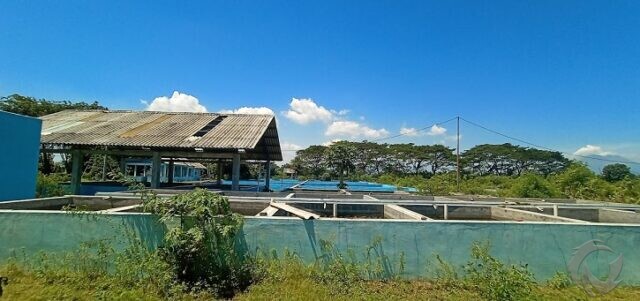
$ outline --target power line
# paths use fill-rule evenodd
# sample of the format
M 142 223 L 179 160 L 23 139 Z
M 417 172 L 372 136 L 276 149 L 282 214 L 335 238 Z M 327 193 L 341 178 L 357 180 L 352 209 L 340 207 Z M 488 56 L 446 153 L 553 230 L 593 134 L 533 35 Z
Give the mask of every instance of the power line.
M 432 128 L 433 126 L 437 126 L 445 124 L 456 119 L 458 117 L 456 116 L 445 121 L 433 124 L 416 130 L 416 132 L 424 131 L 424 130 Z M 395 135 L 381 138 L 377 139 L 371 140 L 371 142 L 377 142 L 379 141 L 391 139 L 408 135 L 405 133 L 402 133 Z
M 579 157 L 587 159 L 597 160 L 606 162 L 619 163 L 640 165 L 640 162 L 627 161 L 621 160 L 614 160 L 596 157 L 574 154 L 558 150 L 543 146 L 532 143 L 519 138 L 514 137 L 491 129 L 479 124 L 468 120 L 464 118 L 460 117 L 460 119 L 472 125 L 487 131 L 509 139 L 538 148 L 561 153 L 566 155 Z

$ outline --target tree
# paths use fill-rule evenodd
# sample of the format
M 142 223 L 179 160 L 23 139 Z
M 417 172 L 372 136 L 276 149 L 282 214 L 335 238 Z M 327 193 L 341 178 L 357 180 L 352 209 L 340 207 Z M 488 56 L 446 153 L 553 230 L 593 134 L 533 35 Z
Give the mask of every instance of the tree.
M 326 172 L 327 165 L 326 162 L 326 155 L 327 147 L 319 145 L 312 145 L 305 149 L 296 152 L 296 156 L 290 163 L 291 168 L 295 169 L 298 174 L 305 175 L 311 175 L 316 178 L 318 178 Z
M 516 197 L 533 198 L 544 198 L 555 197 L 559 196 L 559 193 L 553 185 L 548 181 L 540 175 L 532 174 L 524 174 L 518 177 L 511 189 L 511 195 Z
M 349 172 L 354 169 L 353 159 L 356 152 L 355 147 L 348 142 L 344 141 L 341 141 L 334 143 L 328 148 L 327 155 L 327 161 L 328 165 L 332 167 L 334 173 L 339 177 L 340 182 L 337 187 L 341 189 L 347 188 L 344 182 L 344 177 L 349 176 Z
M 530 172 L 538 174 L 547 175 L 563 170 L 569 165 L 569 160 L 563 157 L 562 153 L 523 147 L 507 143 L 499 145 L 485 144 L 476 146 L 466 151 L 462 155 L 463 163 L 466 169 L 473 174 L 480 175 L 492 174 L 499 175 L 517 176 L 525 172 Z
M 630 170 L 630 169 L 627 165 L 619 163 L 611 164 L 605 166 L 602 170 L 602 178 L 609 182 L 616 182 L 622 180 L 627 177 L 632 177 L 633 175 Z
M 0 110 L 28 116 L 38 117 L 69 109 L 105 110 L 108 108 L 99 105 L 96 100 L 92 103 L 63 101 L 51 101 L 44 99 L 37 99 L 33 97 L 24 96 L 17 94 L 13 94 L 11 95 L 0 98 Z M 49 174 L 54 171 L 52 154 L 46 153 L 40 153 L 39 165 L 40 171 L 45 174 Z M 70 160 L 65 160 L 65 165 L 70 165 Z M 64 160 L 70 156 L 62 156 Z
M 455 158 L 453 153 L 453 149 L 440 144 L 435 144 L 437 145 L 426 146 L 428 164 L 431 168 L 431 174 L 434 175 L 440 172 L 446 172 L 449 167 L 454 166 Z
M 38 117 L 69 109 L 103 110 L 107 110 L 107 108 L 102 106 L 96 101 L 91 103 L 81 102 L 59 101 L 51 101 L 44 99 L 37 99 L 33 97 L 24 96 L 17 94 L 14 94 L 0 98 L 0 110 L 33 117 Z

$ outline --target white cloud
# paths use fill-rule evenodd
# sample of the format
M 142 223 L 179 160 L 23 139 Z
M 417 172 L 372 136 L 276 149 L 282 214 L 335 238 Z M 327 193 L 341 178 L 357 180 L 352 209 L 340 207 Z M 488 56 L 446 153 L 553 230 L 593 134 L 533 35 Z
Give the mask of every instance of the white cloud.
M 585 145 L 574 152 L 574 155 L 584 156 L 593 155 L 599 155 L 604 156 L 613 154 L 612 152 L 606 151 L 600 146 L 594 145 Z
M 282 113 L 287 118 L 299 124 L 306 124 L 317 121 L 329 122 L 333 119 L 334 115 L 330 110 L 328 110 L 322 106 L 318 106 L 312 99 L 302 99 L 292 98 L 290 105 L 290 109 Z M 338 114 L 343 111 L 339 111 Z
M 146 111 L 184 112 L 207 112 L 207 109 L 203 105 L 199 104 L 199 100 L 194 96 L 174 91 L 171 97 L 162 96 L 156 98 L 147 106 Z
M 350 111 L 351 110 L 343 109 L 338 111 L 334 110 L 330 110 L 331 113 L 335 115 L 343 116 L 348 114 Z
M 446 134 L 447 130 L 446 128 L 438 126 L 439 125 L 433 125 L 429 130 L 427 133 L 427 135 L 432 136 L 437 136 Z
M 389 132 L 385 128 L 379 129 L 373 129 L 354 121 L 344 120 L 346 121 L 335 121 L 330 124 L 327 128 L 325 132 L 325 136 L 342 136 L 354 138 L 360 137 L 371 138 L 379 138 L 388 135 Z
M 234 110 L 223 110 L 219 111 L 219 113 L 226 114 L 256 114 L 271 115 L 275 115 L 275 113 L 270 108 L 264 107 L 241 107 L 241 108 Z
M 304 149 L 303 148 L 303 147 L 299 145 L 292 143 L 286 142 L 281 143 L 281 147 L 283 158 L 282 164 L 284 164 L 288 163 L 295 157 L 297 149 L 298 150 Z
M 415 128 L 410 128 L 402 127 L 400 130 L 400 134 L 407 136 L 413 137 L 414 136 L 418 136 L 419 134 L 418 130 Z
M 330 146 L 335 143 L 343 140 L 341 139 L 333 139 L 329 141 L 327 141 L 325 142 L 320 145 L 327 147 Z

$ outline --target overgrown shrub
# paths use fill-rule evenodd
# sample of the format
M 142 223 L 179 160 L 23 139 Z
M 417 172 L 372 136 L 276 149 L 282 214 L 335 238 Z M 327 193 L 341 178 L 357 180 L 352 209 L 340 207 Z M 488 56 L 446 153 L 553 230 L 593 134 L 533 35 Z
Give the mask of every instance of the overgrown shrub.
M 254 273 L 256 282 L 265 282 L 280 286 L 280 282 L 293 279 L 310 280 L 314 283 L 332 287 L 330 294 L 334 296 L 349 294 L 362 289 L 370 280 L 387 282 L 393 280 L 399 280 L 404 271 L 405 265 L 404 253 L 400 254 L 398 258 L 391 259 L 382 252 L 382 237 L 375 237 L 369 245 L 365 246 L 362 253 L 358 250 L 350 249 L 344 252 L 339 251 L 330 240 L 319 240 L 319 253 L 313 263 L 305 263 L 298 255 L 287 250 L 280 256 L 274 251 L 267 253 L 259 252 L 254 260 L 256 269 Z
M 501 262 L 489 254 L 490 249 L 488 244 L 473 243 L 471 250 L 471 260 L 464 266 L 465 276 L 465 282 L 478 291 L 480 295 L 490 300 L 520 300 L 530 295 L 534 284 L 534 280 L 532 275 L 528 270 L 526 265 L 507 265 Z
M 547 281 L 547 285 L 552 288 L 557 289 L 563 289 L 568 287 L 571 286 L 571 280 L 569 276 L 566 273 L 562 272 L 556 272 L 553 277 L 548 280 Z
M 560 195 L 559 191 L 548 181 L 543 177 L 538 175 L 532 174 L 524 174 L 514 180 L 514 183 L 510 190 L 510 196 L 514 197 L 533 198 L 542 198 L 559 197 Z
M 533 276 L 528 270 L 527 265 L 508 265 L 491 256 L 489 252 L 490 248 L 488 243 L 483 244 L 476 242 L 471 246 L 471 258 L 462 268 L 462 276 L 459 275 L 454 267 L 447 263 L 438 256 L 436 256 L 439 266 L 436 272 L 437 282 L 452 288 L 463 288 L 476 292 L 482 297 L 488 300 L 521 300 L 530 297 L 535 284 Z
M 164 244 L 159 250 L 162 258 L 166 261 L 180 281 L 191 288 L 208 290 L 221 297 L 228 298 L 233 296 L 237 292 L 243 290 L 252 283 L 252 267 L 247 259 L 236 247 L 236 237 L 242 228 L 243 221 L 242 216 L 231 212 L 227 197 L 201 189 L 196 190 L 164 199 L 149 195 L 144 198 L 144 205 L 145 211 L 159 215 L 161 220 L 167 223 L 171 227 L 165 237 Z
M 98 240 L 82 243 L 77 250 L 62 253 L 50 253 L 42 252 L 33 257 L 22 254 L 15 254 L 3 268 L 2 272 L 13 277 L 24 277 L 26 275 L 57 289 L 44 293 L 47 299 L 63 300 L 71 298 L 79 290 L 91 293 L 86 299 L 105 300 L 121 299 L 126 300 L 149 299 L 174 299 L 175 296 L 184 295 L 185 288 L 176 282 L 172 272 L 167 263 L 160 258 L 155 250 L 148 249 L 139 239 L 135 238 L 128 242 L 126 250 L 120 251 L 114 250 L 109 239 Z M 74 290 L 66 293 L 65 289 Z M 130 233 L 129 238 L 134 237 Z
M 38 173 L 37 177 L 36 186 L 36 197 L 39 198 L 49 197 L 62 196 L 68 193 L 60 184 L 69 180 L 69 176 L 65 174 L 52 174 L 46 175 L 42 173 Z

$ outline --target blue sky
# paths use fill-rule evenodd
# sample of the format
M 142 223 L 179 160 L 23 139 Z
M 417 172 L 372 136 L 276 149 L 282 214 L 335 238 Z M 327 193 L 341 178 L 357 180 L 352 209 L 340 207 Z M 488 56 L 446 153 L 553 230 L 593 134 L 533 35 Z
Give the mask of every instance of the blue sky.
M 284 148 L 302 147 L 342 138 L 353 140 L 375 139 L 423 127 L 458 115 L 514 136 L 571 153 L 581 148 L 583 154 L 616 154 L 640 161 L 638 116 L 640 112 L 640 1 L 213 1 L 184 3 L 180 1 L 4 1 L 0 2 L 0 96 L 16 93 L 55 100 L 97 100 L 112 109 L 146 109 L 148 104 L 157 109 L 197 108 L 195 101 L 212 113 L 223 110 L 261 111 L 253 108 L 267 107 L 276 114 Z M 454 144 L 455 123 L 448 123 L 439 128 L 385 141 Z M 510 141 L 462 123 L 462 148 L 477 144 Z

